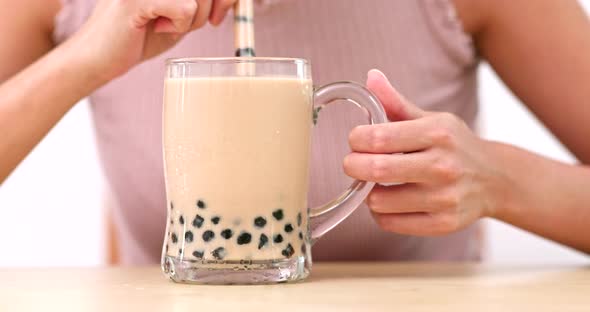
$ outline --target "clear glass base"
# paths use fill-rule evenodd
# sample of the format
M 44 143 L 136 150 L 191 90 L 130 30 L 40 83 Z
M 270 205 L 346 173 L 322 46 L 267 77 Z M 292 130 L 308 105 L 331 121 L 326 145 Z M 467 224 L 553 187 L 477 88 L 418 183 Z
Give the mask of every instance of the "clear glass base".
M 304 279 L 309 275 L 311 263 L 308 264 L 304 256 L 294 257 L 290 259 L 270 260 L 215 261 L 209 261 L 181 260 L 175 257 L 165 256 L 162 263 L 162 269 L 165 275 L 169 277 L 172 281 L 180 283 L 205 284 L 269 284 L 300 281 Z

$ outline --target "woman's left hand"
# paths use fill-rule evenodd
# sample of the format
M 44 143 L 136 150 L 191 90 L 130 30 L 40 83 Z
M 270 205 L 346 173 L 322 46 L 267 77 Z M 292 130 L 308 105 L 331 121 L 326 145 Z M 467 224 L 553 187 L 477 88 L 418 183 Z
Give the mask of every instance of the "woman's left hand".
M 502 200 L 501 181 L 503 176 L 500 169 L 486 150 L 489 143 L 477 137 L 464 122 L 453 114 L 423 111 L 398 94 L 381 72 L 373 70 L 368 73 L 367 87 L 379 98 L 391 123 L 358 126 L 350 132 L 349 141 L 352 153 L 346 156 L 343 163 L 346 174 L 356 179 L 381 183 L 403 183 L 389 186 L 376 185 L 366 200 L 378 225 L 384 230 L 402 234 L 426 236 L 446 234 L 462 229 L 481 217 L 492 216 Z

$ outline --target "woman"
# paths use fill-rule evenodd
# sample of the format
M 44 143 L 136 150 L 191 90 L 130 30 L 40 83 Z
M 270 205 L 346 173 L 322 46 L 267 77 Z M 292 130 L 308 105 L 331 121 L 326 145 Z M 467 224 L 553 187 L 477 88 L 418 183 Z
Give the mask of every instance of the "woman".
M 583 136 L 590 131 L 590 115 L 583 105 L 590 96 L 590 24 L 575 0 L 554 1 L 472 0 L 367 1 L 341 0 L 268 0 L 257 4 L 257 51 L 259 55 L 305 57 L 314 62 L 314 80 L 320 84 L 339 79 L 360 80 L 368 68 L 378 68 L 387 73 L 400 92 L 396 91 L 381 72 L 371 70 L 366 85 L 379 97 L 392 123 L 356 127 L 349 133 L 350 154 L 346 143 L 338 144 L 330 136 L 350 130 L 357 121 L 349 109 L 337 109 L 334 119 L 320 120 L 321 133 L 315 142 L 314 164 L 311 203 L 320 203 L 344 187 L 347 181 L 330 175 L 343 165 L 347 176 L 369 181 L 406 184 L 376 187 L 367 199 L 368 209 L 361 209 L 319 242 L 313 258 L 339 260 L 443 259 L 454 260 L 479 259 L 480 253 L 477 219 L 491 216 L 585 252 L 590 252 L 590 235 L 585 235 L 590 221 L 590 168 L 561 164 L 505 144 L 485 141 L 471 132 L 477 109 L 476 70 L 480 57 L 490 62 L 502 78 L 523 101 L 584 164 L 590 162 L 590 147 Z M 0 131 L 6 135 L 0 143 L 0 182 L 76 101 L 90 94 L 100 154 L 117 206 L 112 212 L 121 263 L 151 263 L 159 260 L 166 212 L 160 147 L 162 82 L 165 58 L 180 56 L 231 56 L 231 20 L 222 21 L 235 0 L 101 0 L 96 5 L 94 0 L 27 0 L 9 4 L 14 9 L 0 21 L 5 31 L 0 47 Z

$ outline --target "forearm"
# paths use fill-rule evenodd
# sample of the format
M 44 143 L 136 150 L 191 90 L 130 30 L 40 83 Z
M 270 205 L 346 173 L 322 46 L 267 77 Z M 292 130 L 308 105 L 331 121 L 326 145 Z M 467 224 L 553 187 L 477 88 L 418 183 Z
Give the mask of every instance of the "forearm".
M 494 166 L 501 169 L 498 173 L 498 181 L 500 185 L 496 188 L 500 191 L 497 207 L 492 216 L 498 219 L 552 240 L 556 241 L 586 253 L 590 253 L 590 170 L 588 166 L 563 164 L 505 144 L 491 142 L 487 145 L 496 162 Z
M 0 144 L 0 184 L 4 181 L 9 174 L 30 151 L 74 104 L 105 82 L 95 78 L 95 73 L 84 60 L 78 57 L 74 45 L 68 42 L 49 53 L 10 79 L 0 84 L 0 131 L 1 135 Z

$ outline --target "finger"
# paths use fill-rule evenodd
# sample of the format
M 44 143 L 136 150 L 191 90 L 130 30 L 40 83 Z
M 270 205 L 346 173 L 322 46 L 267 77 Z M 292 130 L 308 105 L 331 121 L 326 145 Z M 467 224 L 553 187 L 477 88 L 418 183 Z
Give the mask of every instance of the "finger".
M 429 167 L 429 157 L 424 152 L 401 154 L 378 154 L 354 153 L 349 154 L 344 158 L 343 165 L 345 173 L 351 177 L 360 180 L 381 183 L 426 183 L 433 180 L 432 172 Z
M 157 33 L 180 33 L 180 31 L 178 31 L 176 27 L 170 19 L 163 17 L 159 17 L 155 20 L 154 25 L 154 31 Z
M 380 228 L 386 231 L 405 235 L 424 236 L 434 236 L 446 234 L 459 230 L 461 227 L 459 219 L 456 215 L 439 213 L 431 214 L 432 213 L 383 214 L 373 213 L 373 217 Z
M 164 0 L 157 0 L 152 2 L 147 2 L 149 9 L 144 10 L 144 15 L 150 19 L 156 20 L 154 26 L 154 31 L 158 33 L 184 33 L 190 30 L 191 24 L 196 11 L 197 11 L 197 3 L 193 0 L 187 0 L 175 2 L 172 2 Z
M 199 28 L 205 25 L 211 13 L 212 5 L 212 0 L 196 0 L 198 5 L 198 9 L 196 10 L 196 14 L 193 20 L 192 27 L 191 25 L 191 30 L 194 30 Z
M 396 121 L 420 118 L 425 115 L 425 112 L 410 102 L 394 89 L 384 74 L 380 71 L 376 69 L 373 69 L 368 72 L 367 81 L 367 88 L 373 92 L 379 99 L 390 121 Z
M 433 127 L 427 118 L 421 118 L 420 119 L 386 123 L 373 125 L 363 125 L 355 127 L 350 133 L 349 138 L 349 144 L 352 151 L 364 153 L 394 153 L 413 152 L 427 149 L 433 145 L 432 139 L 428 135 L 429 129 Z
M 216 26 L 222 23 L 229 10 L 230 10 L 237 1 L 238 0 L 214 0 L 210 16 L 209 21 L 212 25 Z
M 434 193 L 425 186 L 418 184 L 411 183 L 400 185 L 390 186 L 376 185 L 367 197 L 366 202 L 367 206 L 375 213 L 401 213 L 424 212 L 440 212 L 457 206 L 457 199 L 452 194 L 438 193 Z

